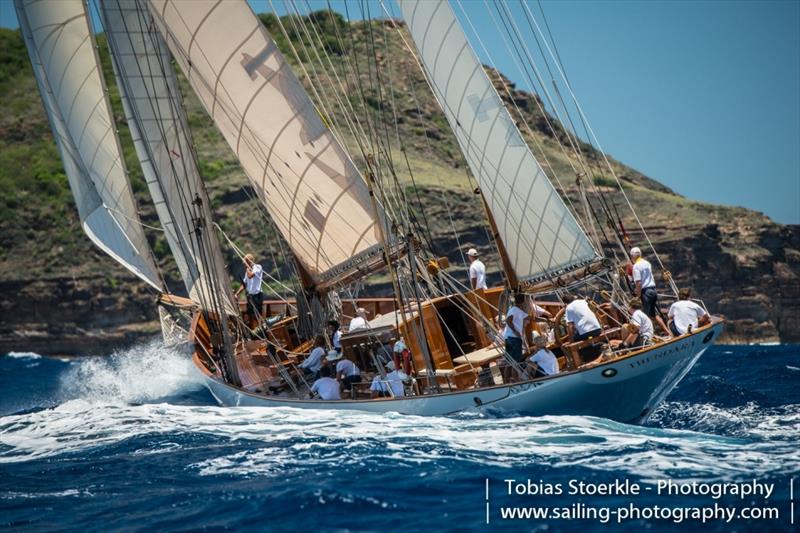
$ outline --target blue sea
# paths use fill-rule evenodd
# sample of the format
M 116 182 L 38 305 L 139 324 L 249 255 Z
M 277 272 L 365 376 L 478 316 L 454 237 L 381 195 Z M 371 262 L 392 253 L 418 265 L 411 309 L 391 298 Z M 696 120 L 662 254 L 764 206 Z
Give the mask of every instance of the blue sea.
M 643 427 L 586 417 L 496 418 L 476 414 L 453 417 L 421 417 L 217 406 L 185 355 L 168 349 L 154 341 L 104 358 L 58 359 L 23 353 L 0 356 L 0 528 L 24 531 L 143 531 L 238 530 L 273 531 L 484 531 L 489 529 L 531 531 L 672 530 L 702 527 L 704 531 L 791 531 L 800 525 L 800 479 L 790 494 L 790 483 L 800 467 L 800 347 L 794 346 L 713 346 Z M 570 494 L 572 482 L 596 491 L 613 483 L 639 486 L 641 494 Z M 659 482 L 685 487 L 715 487 L 727 494 L 658 494 Z M 561 516 L 508 515 L 514 509 L 563 509 Z M 745 487 L 773 487 L 771 494 L 730 494 Z M 710 509 L 719 516 L 692 519 L 692 509 Z M 731 509 L 738 514 L 727 523 L 718 508 Z

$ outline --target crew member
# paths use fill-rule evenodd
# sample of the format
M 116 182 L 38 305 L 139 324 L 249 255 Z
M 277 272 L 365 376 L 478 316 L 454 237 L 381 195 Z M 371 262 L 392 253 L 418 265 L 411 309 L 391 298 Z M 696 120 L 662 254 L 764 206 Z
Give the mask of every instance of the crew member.
M 253 315 L 257 322 L 257 324 L 261 324 L 261 315 L 263 306 L 262 277 L 263 271 L 260 264 L 255 263 L 253 255 L 248 253 L 244 256 L 243 261 L 245 268 L 245 275 L 243 278 L 243 283 L 235 293 L 235 297 L 238 298 L 242 291 L 246 289 L 247 307 L 248 311 Z
M 640 298 L 642 303 L 642 309 L 651 319 L 655 319 L 664 332 L 669 331 L 666 325 L 660 315 L 657 304 L 658 296 L 650 262 L 643 258 L 641 251 L 638 247 L 633 247 L 630 251 L 630 255 L 633 262 L 632 273 L 632 278 L 635 285 L 634 290 L 635 296 Z
M 315 338 L 314 348 L 311 351 L 309 355 L 299 366 L 307 376 L 315 380 L 319 376 L 319 372 L 322 366 L 323 358 L 326 353 L 325 347 L 326 343 L 325 336 L 320 335 Z
M 691 295 L 691 290 L 687 288 L 679 289 L 679 300 L 672 304 L 668 311 L 668 316 L 670 320 L 670 330 L 674 335 L 679 336 L 691 331 L 692 329 L 709 323 L 710 319 L 709 315 L 701 306 L 690 299 Z
M 340 400 L 341 398 L 339 382 L 331 377 L 332 373 L 331 367 L 323 366 L 320 370 L 320 377 L 313 384 L 310 390 L 312 397 L 315 392 L 322 400 Z
M 602 328 L 600 322 L 590 308 L 587 301 L 581 298 L 577 298 L 570 294 L 565 294 L 562 299 L 566 305 L 565 314 L 569 336 L 574 341 L 581 341 L 589 338 L 599 336 L 602 332 Z
M 401 370 L 407 374 L 410 374 L 411 370 L 411 352 L 405 344 L 402 339 L 395 342 L 393 349 L 393 353 L 392 358 L 394 362 L 394 367 Z
M 623 348 L 643 346 L 650 343 L 654 334 L 653 324 L 651 320 L 642 310 L 642 301 L 638 298 L 632 298 L 629 304 L 629 310 L 631 314 L 630 324 L 625 328 L 627 334 L 622 343 L 621 347 Z
M 512 359 L 518 363 L 523 363 L 523 345 L 528 324 L 530 320 L 528 313 L 522 309 L 525 305 L 525 295 L 522 293 L 516 293 L 514 299 L 514 304 L 508 311 L 506 317 L 505 328 L 503 332 L 503 337 L 505 341 L 505 351 Z M 511 374 L 511 365 L 504 366 L 504 381 L 508 384 Z
M 546 348 L 547 340 L 544 336 L 538 335 L 533 338 L 533 344 L 538 350 L 527 359 L 528 364 L 534 371 L 534 377 L 543 377 L 557 374 L 559 370 L 558 362 L 553 352 Z
M 397 370 L 393 361 L 389 361 L 386 365 L 386 369 L 390 371 L 386 373 L 385 379 L 381 379 L 381 375 L 376 375 L 373 379 L 370 389 L 373 398 L 389 395 L 391 389 L 391 396 L 396 398 L 405 396 L 405 391 L 403 381 L 409 377 L 403 371 Z
M 328 331 L 333 349 L 340 353 L 342 352 L 341 343 L 341 336 L 340 325 L 338 321 L 333 319 L 328 322 Z
M 351 321 L 349 325 L 348 332 L 350 332 L 362 329 L 368 329 L 368 324 L 366 318 L 366 311 L 363 307 L 359 307 L 356 311 L 356 315 Z
M 357 365 L 352 361 L 344 357 L 342 353 L 331 350 L 326 357 L 326 361 L 336 364 L 335 376 L 341 382 L 345 390 L 350 390 L 353 385 L 361 381 L 361 372 Z
M 481 289 L 487 289 L 486 278 L 486 269 L 484 263 L 478 259 L 478 251 L 474 248 L 470 248 L 467 253 L 467 256 L 470 263 L 469 270 L 470 282 L 472 290 Z

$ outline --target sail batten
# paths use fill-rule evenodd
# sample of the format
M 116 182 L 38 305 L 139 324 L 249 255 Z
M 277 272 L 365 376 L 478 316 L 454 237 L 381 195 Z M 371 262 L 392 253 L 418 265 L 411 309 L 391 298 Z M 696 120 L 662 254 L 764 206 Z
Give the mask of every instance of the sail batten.
M 99 60 L 95 50 L 85 4 L 80 0 L 14 0 L 21 30 L 27 46 L 44 105 L 76 204 L 83 230 L 96 245 L 133 273 L 158 290 L 163 288 L 149 245 L 144 234 L 128 179 L 106 92 Z
M 447 1 L 397 0 L 418 52 L 423 71 L 455 135 L 472 173 L 478 182 L 515 274 L 520 281 L 533 281 L 557 275 L 597 259 L 598 255 L 590 241 L 552 185 L 533 155 L 469 43 L 459 22 Z
M 217 240 L 211 232 L 213 227 L 208 210 L 209 202 L 195 159 L 177 79 L 172 68 L 168 50 L 159 33 L 152 30 L 152 18 L 142 0 L 101 0 L 101 10 L 125 113 L 142 170 L 167 240 L 190 298 L 206 309 L 215 310 L 221 303 L 230 314 L 236 314 L 236 306 L 231 297 L 232 291 Z
M 244 0 L 220 3 L 213 0 L 182 1 L 178 0 L 147 0 L 155 22 L 194 91 L 239 160 L 253 187 L 295 256 L 316 283 L 331 279 L 346 266 L 369 261 L 381 243 L 377 223 L 384 223 L 383 214 L 373 211 L 366 184 L 347 153 L 323 122 L 301 84 L 269 34 Z

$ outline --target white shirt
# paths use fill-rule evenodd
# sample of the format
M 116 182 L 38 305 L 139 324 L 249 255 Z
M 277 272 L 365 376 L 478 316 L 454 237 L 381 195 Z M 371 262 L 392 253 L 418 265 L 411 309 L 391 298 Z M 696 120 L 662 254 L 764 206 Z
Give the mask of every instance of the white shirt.
M 255 263 L 251 268 L 253 275 L 252 277 L 249 277 L 245 274 L 243 281 L 246 287 L 247 294 L 257 294 L 262 292 L 261 284 L 262 282 L 262 275 L 263 271 L 261 265 Z
M 556 358 L 553 353 L 545 348 L 543 348 L 527 359 L 532 363 L 536 363 L 541 370 L 547 375 L 553 375 L 559 373 L 559 366 Z
M 370 389 L 371 391 L 384 392 L 388 392 L 389 387 L 391 387 L 393 397 L 401 397 L 405 396 L 405 391 L 403 385 L 403 378 L 405 375 L 395 370 L 386 374 L 386 379 L 382 381 L 380 375 L 374 376 Z
M 321 347 L 317 346 L 311 351 L 309 355 L 299 366 L 302 368 L 306 368 L 313 372 L 318 372 L 322 365 L 322 359 L 325 354 L 325 350 Z
M 632 315 L 630 320 L 631 324 L 636 325 L 639 329 L 639 335 L 647 341 L 649 341 L 653 338 L 654 330 L 651 319 L 641 310 L 637 308 Z
M 341 399 L 340 392 L 340 386 L 337 380 L 327 377 L 323 377 L 316 380 L 311 388 L 312 393 L 316 391 L 323 400 L 337 400 Z
M 690 300 L 679 300 L 672 304 L 669 309 L 668 314 L 669 318 L 673 319 L 674 324 L 677 330 L 682 334 L 686 333 L 690 325 L 694 328 L 697 327 L 699 317 L 706 315 L 705 310 L 698 304 Z
M 486 289 L 488 288 L 486 283 L 485 276 L 486 271 L 485 266 L 481 261 L 476 259 L 471 263 L 469 267 L 469 271 L 470 279 L 476 279 L 475 288 L 478 289 Z
M 515 328 L 523 335 L 525 333 L 523 329 L 524 324 L 524 320 L 528 318 L 528 314 L 518 307 L 512 305 L 507 314 L 507 318 L 511 316 Z M 511 338 L 509 337 L 519 338 L 519 336 L 512 331 L 510 327 L 506 324 L 503 334 L 503 338 Z
M 586 300 L 581 299 L 577 299 L 566 306 L 565 314 L 567 322 L 573 323 L 578 334 L 581 335 L 602 328 L 597 318 L 590 308 Z
M 633 264 L 633 279 L 634 283 L 641 281 L 641 288 L 643 289 L 656 286 L 652 272 L 651 264 L 647 260 L 640 258 Z
M 352 319 L 349 325 L 349 332 L 361 329 L 367 329 L 368 327 L 367 321 L 363 317 L 357 316 Z
M 351 361 L 347 359 L 342 359 L 337 363 L 336 368 L 336 372 L 337 376 L 344 374 L 346 377 L 360 375 L 360 369 Z
M 332 342 L 333 348 L 340 352 L 341 349 L 341 344 L 340 340 L 341 336 L 341 331 L 337 329 L 334 333 L 332 337 Z

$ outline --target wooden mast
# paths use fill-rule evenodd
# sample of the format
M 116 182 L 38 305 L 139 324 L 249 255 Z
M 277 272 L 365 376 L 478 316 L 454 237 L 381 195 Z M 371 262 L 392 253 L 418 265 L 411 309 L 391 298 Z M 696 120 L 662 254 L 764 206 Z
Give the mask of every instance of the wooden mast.
M 490 208 L 480 188 L 476 188 L 474 192 L 479 195 L 491 228 L 491 233 L 498 251 L 506 280 L 506 284 L 511 291 L 517 291 L 519 287 L 519 281 L 501 237 L 500 237 L 498 229 Z

